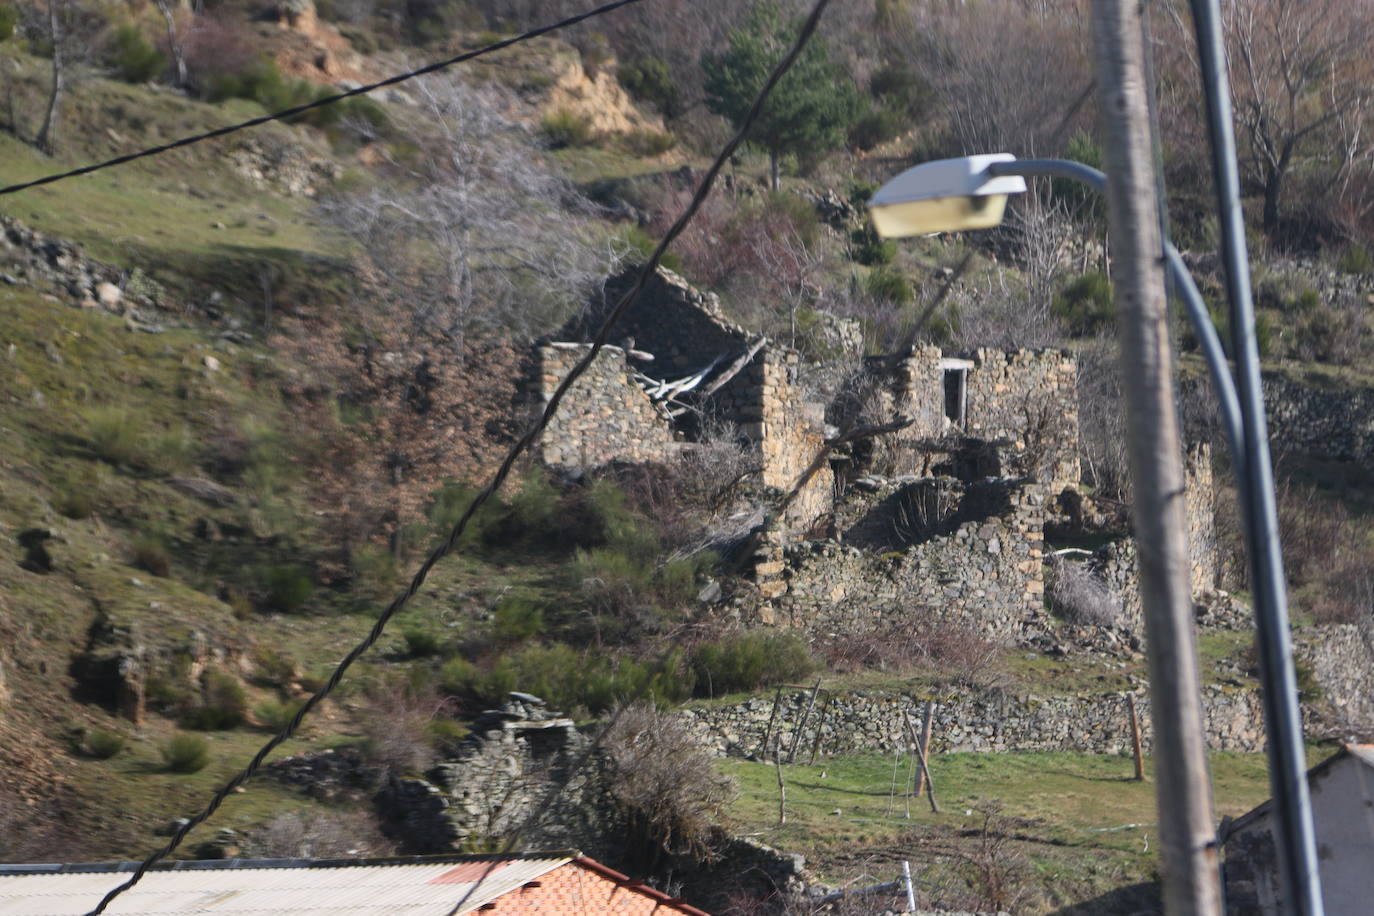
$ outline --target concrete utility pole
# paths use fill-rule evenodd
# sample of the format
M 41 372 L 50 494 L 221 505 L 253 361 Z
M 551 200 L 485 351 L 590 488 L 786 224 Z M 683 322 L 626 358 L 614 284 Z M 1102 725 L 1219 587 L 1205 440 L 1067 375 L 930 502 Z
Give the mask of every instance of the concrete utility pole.
M 1202 715 L 1192 607 L 1181 444 L 1173 387 L 1173 368 L 1168 335 L 1163 255 L 1145 83 L 1141 0 L 1093 0 L 1097 84 L 1104 132 L 1110 231 L 1114 255 L 1110 271 L 1115 290 L 1128 426 L 1128 445 L 1134 495 L 1134 521 L 1149 660 L 1157 803 L 1166 912 L 1191 916 L 1220 916 L 1221 900 L 1211 792 Z

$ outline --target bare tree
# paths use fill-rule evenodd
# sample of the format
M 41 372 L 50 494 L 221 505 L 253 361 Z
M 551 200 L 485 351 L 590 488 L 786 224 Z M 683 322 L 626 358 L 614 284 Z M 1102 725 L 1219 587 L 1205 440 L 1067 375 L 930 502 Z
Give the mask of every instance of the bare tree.
M 1048 314 L 1050 304 L 1070 264 L 1072 241 L 1082 232 L 1070 219 L 1067 202 L 1057 198 L 1045 200 L 1038 195 L 1030 194 L 1009 214 L 1008 225 L 1016 240 L 1016 258 L 1021 268 L 1025 284 L 1028 307 L 1043 315 Z
M 1244 167 L 1263 194 L 1263 228 L 1269 233 L 1278 227 L 1282 198 L 1291 176 L 1320 164 L 1329 183 L 1337 183 L 1358 159 L 1368 156 L 1364 122 L 1374 91 L 1369 72 L 1369 46 L 1374 34 L 1374 5 L 1367 0 L 1258 0 L 1228 3 L 1224 8 L 1224 25 L 1235 94 L 1235 114 L 1244 144 Z
M 52 50 L 50 88 L 42 126 L 35 138 L 36 145 L 47 154 L 52 155 L 55 149 L 56 126 L 67 87 L 67 22 L 69 9 L 67 0 L 48 0 L 46 11 L 47 36 L 51 42 Z
M 188 74 L 185 55 L 177 20 L 177 11 L 173 9 L 172 3 L 167 0 L 155 0 L 158 9 L 164 20 L 167 34 L 168 46 L 173 58 L 175 73 L 174 87 L 185 88 L 188 84 Z M 177 6 L 185 8 L 185 0 L 178 0 Z
M 50 73 L 42 123 L 34 138 L 34 145 L 51 156 L 56 149 L 63 107 L 79 66 L 92 52 L 97 43 L 96 39 L 104 26 L 104 19 L 98 11 L 76 0 L 48 0 L 44 4 L 20 5 L 20 13 L 25 32 L 51 48 Z
M 402 180 L 411 190 L 376 189 L 334 200 L 325 206 L 325 214 L 361 243 L 366 265 L 376 273 L 380 293 L 410 316 L 415 332 L 440 334 L 460 350 L 469 333 L 511 332 L 526 335 L 549 325 L 615 266 L 616 254 L 610 242 L 599 242 L 591 218 L 593 209 L 547 162 L 531 134 L 503 114 L 517 102 L 496 89 L 471 87 L 457 79 L 434 77 L 414 84 L 424 115 L 413 137 L 421 152 Z
M 1032 4 L 1004 0 L 975 4 L 930 4 L 916 17 L 923 29 L 911 32 L 917 45 L 911 51 L 948 119 L 953 140 L 964 153 L 1011 152 L 1021 157 L 1053 153 L 1074 123 L 1088 115 L 1085 106 L 1092 81 L 1086 51 L 1088 44 L 1082 3 Z

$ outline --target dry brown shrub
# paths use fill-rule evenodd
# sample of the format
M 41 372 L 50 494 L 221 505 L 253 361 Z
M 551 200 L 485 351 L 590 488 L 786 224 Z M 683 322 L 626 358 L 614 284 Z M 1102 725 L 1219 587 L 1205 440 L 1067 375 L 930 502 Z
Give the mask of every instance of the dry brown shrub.
M 305 813 L 291 812 L 275 816 L 251 835 L 248 845 L 253 856 L 273 858 L 306 858 L 327 859 L 351 857 L 376 857 L 396 854 L 396 846 L 383 836 L 374 818 L 363 810 L 322 813 Z
M 1122 613 L 1121 604 L 1111 593 L 1106 583 L 1084 563 L 1056 556 L 1051 565 L 1050 603 L 1055 612 L 1072 624 L 1102 627 L 1116 625 Z
M 712 837 L 717 826 L 726 820 L 728 808 L 737 790 L 733 780 L 717 772 L 713 760 L 676 717 L 645 702 L 637 702 L 616 712 L 603 742 L 609 771 L 610 791 L 628 821 L 631 843 L 666 854 L 685 853 L 701 859 L 709 856 Z
M 367 763 L 380 767 L 390 775 L 406 776 L 424 772 L 437 758 L 430 722 L 447 710 L 452 701 L 438 696 L 431 688 L 417 688 L 406 685 L 388 684 L 374 689 L 362 714 L 363 756 Z
M 930 671 L 958 685 L 977 688 L 988 688 L 1000 685 L 1005 678 L 1001 663 L 1001 649 L 998 644 L 986 638 L 975 625 L 959 619 L 936 619 L 926 614 L 915 615 L 908 613 L 901 618 L 884 621 L 866 630 L 835 635 L 816 646 L 831 670 L 844 673 L 867 669 L 902 672 L 921 669 Z

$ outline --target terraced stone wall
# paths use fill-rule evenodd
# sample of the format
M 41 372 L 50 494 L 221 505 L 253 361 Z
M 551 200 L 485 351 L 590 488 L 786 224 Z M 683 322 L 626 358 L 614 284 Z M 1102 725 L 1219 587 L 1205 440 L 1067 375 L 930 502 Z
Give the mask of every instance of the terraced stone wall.
M 810 690 L 784 692 L 775 717 L 772 698 L 757 698 L 728 706 L 691 708 L 680 711 L 683 720 L 717 756 L 770 758 L 774 747 L 779 747 L 785 759 L 795 743 L 798 748 L 797 760 L 805 761 L 815 747 L 818 756 L 858 753 L 891 753 L 911 747 L 907 719 L 919 724 L 928 697 L 914 693 L 855 691 L 820 697 L 808 717 Z M 1130 754 L 1130 728 L 1125 694 L 1114 693 L 1080 697 L 1043 697 L 975 691 L 937 698 L 932 731 L 933 752 L 1071 751 L 1104 754 Z M 1216 750 L 1259 751 L 1264 745 L 1262 710 L 1256 690 L 1211 685 L 1203 689 L 1203 705 L 1209 746 Z M 1151 747 L 1150 703 L 1143 691 L 1135 696 L 1146 751 Z

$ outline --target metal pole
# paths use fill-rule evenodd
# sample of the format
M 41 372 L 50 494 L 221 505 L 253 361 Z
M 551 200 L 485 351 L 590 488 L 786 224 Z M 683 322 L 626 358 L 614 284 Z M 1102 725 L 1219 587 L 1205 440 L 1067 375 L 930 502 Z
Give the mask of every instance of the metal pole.
M 1311 916 L 1323 914 L 1320 878 L 1306 777 L 1306 760 L 1289 629 L 1289 623 L 1255 329 L 1226 62 L 1217 0 L 1191 0 L 1210 133 L 1226 281 L 1230 300 L 1232 334 L 1248 471 L 1241 503 L 1247 539 L 1267 730 L 1270 779 L 1276 822 L 1274 830 L 1283 900 L 1289 912 Z
M 907 908 L 910 913 L 915 913 L 917 906 L 914 888 L 909 861 L 903 859 L 902 868 L 903 882 L 906 895 L 907 904 Z
M 1104 129 L 1110 231 L 1116 253 L 1112 266 L 1127 409 L 1129 453 L 1136 507 L 1134 517 L 1148 653 L 1165 911 L 1190 916 L 1220 916 L 1221 894 L 1193 621 L 1188 545 L 1183 503 L 1184 479 L 1178 422 L 1173 393 L 1173 362 L 1169 342 L 1161 238 L 1144 78 L 1141 6 L 1138 0 L 1095 0 L 1092 6 L 1099 107 Z

